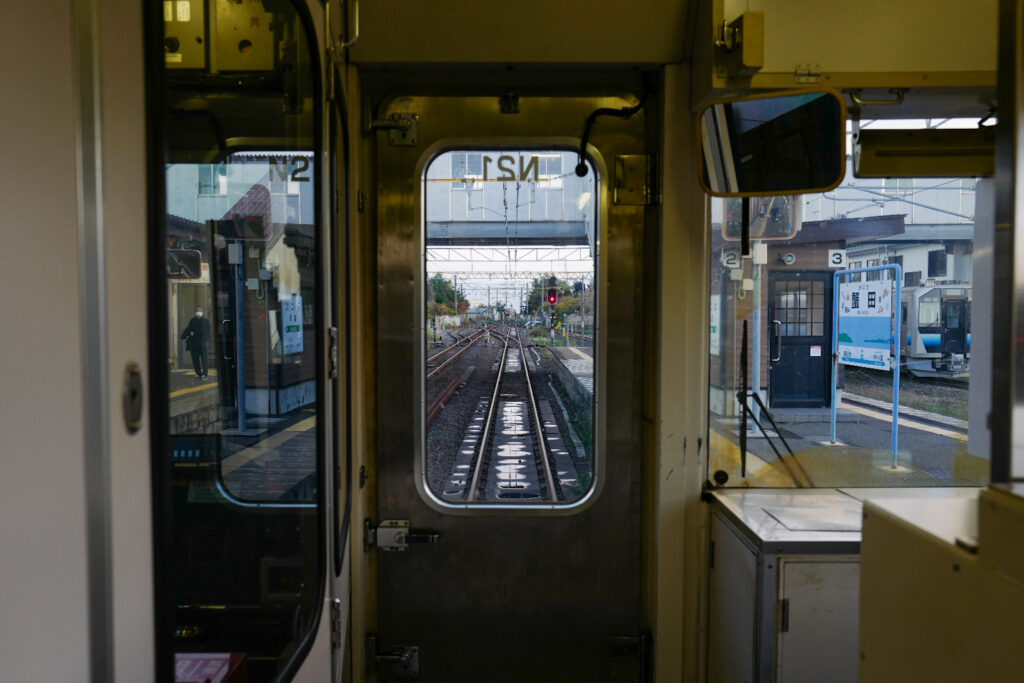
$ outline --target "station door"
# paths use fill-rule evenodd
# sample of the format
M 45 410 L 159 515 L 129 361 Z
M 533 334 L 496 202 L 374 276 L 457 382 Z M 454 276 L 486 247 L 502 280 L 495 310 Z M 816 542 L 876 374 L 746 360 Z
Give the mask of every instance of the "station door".
M 610 182 L 645 152 L 643 112 L 626 121 L 608 117 L 599 119 L 592 134 L 590 154 L 598 175 L 596 236 L 589 243 L 597 258 L 594 360 L 596 461 L 593 492 L 583 504 L 557 509 L 445 507 L 425 484 L 425 337 L 431 333 L 424 321 L 425 255 L 423 199 L 427 166 L 445 150 L 572 149 L 589 113 L 601 107 L 625 108 L 630 102 L 618 97 L 520 98 L 515 113 L 503 113 L 500 97 L 395 97 L 377 119 L 415 121 L 415 134 L 377 133 L 378 213 L 376 242 L 377 294 L 377 518 L 368 522 L 371 529 L 384 520 L 408 520 L 414 537 L 435 535 L 437 543 L 411 543 L 406 551 L 367 550 L 377 555 L 379 598 L 378 625 L 367 641 L 367 665 L 383 680 L 403 680 L 414 654 L 419 681 L 457 682 L 498 681 L 641 681 L 644 644 L 640 631 L 641 599 L 641 265 L 644 206 Z M 568 183 L 576 159 L 560 172 Z M 457 191 L 469 189 L 479 178 L 466 180 Z
M 769 389 L 771 406 L 780 408 L 791 407 L 816 408 L 830 407 L 831 390 L 832 273 L 807 271 L 772 272 L 769 279 L 769 299 L 768 322 L 770 365 Z

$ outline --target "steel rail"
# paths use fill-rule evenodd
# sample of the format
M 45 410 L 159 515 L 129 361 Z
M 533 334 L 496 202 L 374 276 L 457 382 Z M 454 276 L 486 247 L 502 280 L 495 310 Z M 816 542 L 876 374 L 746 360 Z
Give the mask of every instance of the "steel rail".
M 551 502 L 557 502 L 557 492 L 551 470 L 546 443 L 546 438 L 540 418 L 530 377 L 528 362 L 520 335 L 516 331 L 516 337 L 520 350 L 521 360 L 527 383 L 528 396 L 533 415 L 538 449 Z
M 498 370 L 489 408 L 486 423 L 480 439 L 472 478 L 467 499 L 471 503 L 476 500 L 485 453 L 496 410 L 499 391 L 508 353 L 508 340 L 506 339 L 503 349 L 501 359 L 498 365 Z
M 470 366 L 462 377 L 454 379 L 449 385 L 429 406 L 427 412 L 427 423 L 428 427 L 432 425 L 451 397 L 467 382 L 469 377 L 475 369 L 475 366 Z
M 450 364 L 463 353 L 473 346 L 483 336 L 481 335 L 464 345 L 461 350 L 454 354 L 433 370 L 428 373 L 426 377 L 428 379 L 442 370 Z
M 427 363 L 429 363 L 458 347 L 463 346 L 466 339 L 461 339 L 447 346 L 432 356 L 427 358 Z M 467 340 L 475 341 L 475 337 L 471 336 Z M 483 331 L 474 334 L 479 335 L 483 334 Z

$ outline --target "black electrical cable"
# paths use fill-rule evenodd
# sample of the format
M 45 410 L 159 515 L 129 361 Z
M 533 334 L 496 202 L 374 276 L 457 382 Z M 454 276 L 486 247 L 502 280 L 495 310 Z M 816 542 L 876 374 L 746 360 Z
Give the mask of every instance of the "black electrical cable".
M 642 109 L 651 90 L 645 80 L 643 92 L 637 105 L 620 109 L 606 108 L 600 108 L 594 111 L 587 117 L 578 153 L 578 163 L 575 169 L 576 175 L 581 178 L 587 176 L 588 168 L 584 160 L 587 146 L 593 127 L 597 119 L 602 116 L 612 116 L 628 120 Z

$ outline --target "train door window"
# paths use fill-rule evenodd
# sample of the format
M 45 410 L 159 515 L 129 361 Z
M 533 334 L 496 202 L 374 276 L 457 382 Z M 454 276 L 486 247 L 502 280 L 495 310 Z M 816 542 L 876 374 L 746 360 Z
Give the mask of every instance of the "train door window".
M 323 553 L 324 428 L 322 238 L 319 220 L 319 86 L 308 18 L 286 3 L 207 3 L 205 12 L 216 12 L 217 26 L 234 25 L 231 41 L 243 36 L 246 50 L 226 50 L 227 43 L 211 45 L 209 59 L 218 58 L 220 71 L 167 56 L 163 82 L 164 216 L 160 229 L 169 267 L 156 282 L 164 302 L 160 333 L 166 345 L 164 423 L 154 462 L 159 518 L 157 522 L 158 661 L 188 675 L 220 657 L 246 681 L 280 680 L 295 668 L 314 637 L 325 583 Z M 163 27 L 172 37 L 178 26 L 171 20 Z
M 731 486 L 804 487 L 985 485 L 989 478 L 987 454 L 970 452 L 967 439 L 971 389 L 971 337 L 968 326 L 973 268 L 975 179 L 937 178 L 860 179 L 848 171 L 845 183 L 826 193 L 794 199 L 804 207 L 792 217 L 797 227 L 790 239 L 752 239 L 751 257 L 742 257 L 736 229 L 724 230 L 731 212 L 724 199 L 712 199 L 709 419 L 710 438 L 709 479 Z M 840 275 L 825 257 L 844 252 L 848 269 L 893 265 L 893 269 Z M 892 439 L 893 371 L 901 372 L 899 399 L 901 410 L 896 442 Z M 832 355 L 834 347 L 842 358 L 833 391 Z M 976 127 L 976 121 L 952 121 L 941 124 Z M 831 415 L 836 407 L 834 439 Z M 896 265 L 904 271 L 897 282 Z M 894 314 L 902 314 L 899 329 Z
M 595 375 L 597 226 L 595 172 L 582 177 L 562 171 L 576 167 L 576 152 L 556 150 L 486 149 L 448 151 L 435 156 L 424 172 L 423 189 L 425 223 L 423 337 L 425 441 L 419 464 L 423 493 L 444 507 L 570 505 L 584 500 L 595 485 Z

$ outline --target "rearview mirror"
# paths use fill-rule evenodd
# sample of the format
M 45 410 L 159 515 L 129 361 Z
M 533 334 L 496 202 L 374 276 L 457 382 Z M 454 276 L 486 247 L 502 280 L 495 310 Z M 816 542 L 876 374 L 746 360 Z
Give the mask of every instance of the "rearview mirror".
M 826 191 L 839 185 L 845 175 L 845 103 L 838 91 L 797 91 L 712 102 L 699 115 L 700 135 L 701 180 L 705 190 L 714 196 L 759 196 L 800 194 Z

